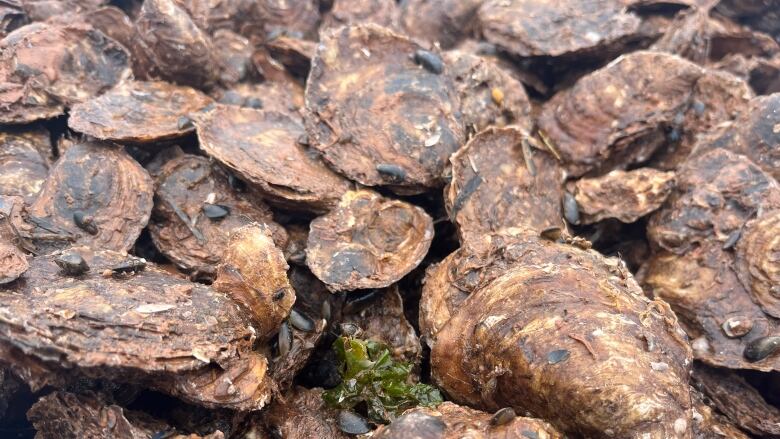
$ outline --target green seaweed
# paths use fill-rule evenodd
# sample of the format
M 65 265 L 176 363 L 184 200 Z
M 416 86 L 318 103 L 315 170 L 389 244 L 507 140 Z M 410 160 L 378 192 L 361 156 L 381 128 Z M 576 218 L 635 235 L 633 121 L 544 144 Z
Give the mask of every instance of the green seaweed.
M 423 383 L 411 383 L 410 375 L 413 365 L 393 360 L 387 347 L 378 342 L 347 337 L 339 337 L 332 346 L 338 356 L 342 382 L 336 387 L 323 392 L 323 398 L 328 405 L 336 408 L 351 409 L 364 402 L 369 420 L 379 423 L 387 423 L 409 408 L 420 406 L 436 406 L 444 400 L 437 388 Z

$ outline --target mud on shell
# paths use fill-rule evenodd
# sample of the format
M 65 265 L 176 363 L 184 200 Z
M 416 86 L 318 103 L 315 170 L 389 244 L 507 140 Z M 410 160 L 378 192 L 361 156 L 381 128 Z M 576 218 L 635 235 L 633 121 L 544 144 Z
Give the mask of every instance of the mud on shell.
M 31 203 L 41 188 L 48 174 L 52 159 L 52 150 L 50 133 L 45 128 L 26 128 L 15 129 L 6 127 L 0 130 L 0 195 L 23 197 L 27 203 Z
M 345 176 L 367 186 L 387 185 L 400 193 L 417 193 L 443 184 L 442 175 L 449 155 L 460 147 L 465 137 L 458 96 L 452 81 L 447 74 L 435 74 L 414 61 L 414 52 L 424 49 L 409 39 L 377 25 L 370 24 L 345 27 L 325 32 L 313 60 L 306 91 L 306 126 L 311 146 L 322 152 L 324 160 Z M 376 166 L 383 163 L 394 164 L 406 170 L 407 176 L 401 183 L 378 173 Z
M 636 38 L 640 23 L 639 17 L 625 10 L 625 2 L 617 0 L 558 0 L 554 2 L 543 0 L 491 0 L 483 3 L 479 10 L 479 19 L 485 39 L 520 57 L 542 56 L 561 57 L 604 55 L 617 48 L 621 48 L 632 38 Z
M 68 124 L 71 129 L 96 138 L 121 142 L 147 143 L 180 137 L 193 131 L 192 124 L 180 124 L 180 119 L 205 107 L 212 102 L 210 98 L 194 89 L 159 81 L 153 82 L 127 81 L 99 97 L 75 106 L 71 109 Z
M 64 276 L 52 255 L 33 259 L 25 282 L 12 289 L 0 288 L 4 308 L 0 312 L 0 348 L 3 364 L 14 367 L 35 364 L 40 372 L 26 378 L 34 389 L 46 384 L 51 377 L 66 370 L 69 376 L 77 377 L 88 370 L 91 376 L 147 386 L 201 405 L 255 411 L 267 402 L 270 392 L 265 374 L 267 362 L 262 356 L 251 351 L 256 332 L 247 314 L 223 293 L 204 285 L 190 282 L 150 264 L 132 276 L 116 278 L 102 274 L 127 260 L 127 256 L 117 252 L 91 250 L 86 247 L 74 248 L 90 267 L 90 271 L 76 277 Z M 164 343 L 157 337 L 145 337 L 136 330 L 141 325 L 164 337 Z M 225 378 L 234 384 L 232 393 L 225 393 Z M 67 331 L 68 343 L 62 343 L 61 331 Z M 222 366 L 217 370 L 208 366 L 212 361 Z M 103 322 L 100 326 L 93 325 L 96 320 Z M 50 361 L 55 352 L 58 361 Z
M 199 139 L 204 150 L 258 189 L 268 200 L 284 207 L 321 213 L 336 205 L 342 194 L 350 188 L 349 182 L 329 169 L 315 153 L 297 141 L 305 132 L 303 126 L 291 116 L 278 112 L 219 105 L 212 110 L 199 117 L 196 122 Z
M 700 67 L 686 60 L 670 54 L 639 51 L 619 57 L 606 66 L 579 79 L 574 86 L 559 93 L 545 103 L 538 120 L 539 129 L 560 154 L 570 174 L 578 176 L 594 170 L 601 172 L 647 160 L 666 140 L 663 128 L 671 123 L 687 104 L 696 81 L 704 73 Z M 639 88 L 635 82 L 635 77 L 648 77 Z
M 286 242 L 286 231 L 272 220 L 272 213 L 262 200 L 236 191 L 231 188 L 226 174 L 205 158 L 192 155 L 184 155 L 169 161 L 163 166 L 157 179 L 156 201 L 153 218 L 149 226 L 151 237 L 158 249 L 174 262 L 197 277 L 212 278 L 228 244 L 229 233 L 234 229 L 248 224 L 254 221 L 268 225 L 271 229 L 276 243 L 281 246 Z M 216 221 L 209 219 L 206 210 L 209 205 L 226 207 L 229 213 Z
M 98 95 L 131 76 L 129 55 L 121 45 L 85 23 L 70 23 L 40 22 L 24 26 L 8 35 L 0 41 L 0 76 L 4 89 L 0 96 L 0 123 L 9 124 L 26 123 L 63 114 L 65 107 L 81 102 Z
M 345 291 L 368 288 L 379 288 L 388 286 L 399 280 L 419 264 L 429 249 L 433 235 L 432 219 L 420 208 L 401 201 L 388 199 L 368 190 L 346 192 L 337 207 L 327 214 L 312 221 L 308 238 L 306 263 L 315 275 L 333 291 Z
M 445 205 L 452 221 L 457 225 L 461 241 L 480 238 L 486 234 L 513 227 L 541 230 L 553 227 L 563 227 L 560 201 L 562 194 L 563 170 L 551 154 L 546 151 L 520 147 L 522 143 L 528 141 L 529 134 L 516 127 L 489 128 L 479 133 L 451 157 L 452 167 L 452 180 L 445 190 Z M 527 167 L 528 162 L 533 163 L 532 168 L 539 171 L 534 173 Z
M 153 184 L 147 172 L 118 145 L 98 142 L 88 142 L 70 146 L 54 165 L 37 198 L 27 210 L 27 223 L 19 226 L 18 231 L 28 250 L 37 254 L 46 253 L 69 244 L 86 245 L 102 249 L 121 251 L 130 249 L 149 220 L 153 199 Z M 98 233 L 84 230 L 74 219 L 76 213 L 90 218 Z
M 664 302 L 650 302 L 628 272 L 621 271 L 619 261 L 606 258 L 593 250 L 582 250 L 570 245 L 533 238 L 519 242 L 517 262 L 498 277 L 471 293 L 453 313 L 449 321 L 437 334 L 431 355 L 432 374 L 437 383 L 455 400 L 489 410 L 508 406 L 521 413 L 527 410 L 540 416 L 562 430 L 597 436 L 608 430 L 621 437 L 641 437 L 643 433 L 665 437 L 682 437 L 692 421 L 688 381 L 691 361 L 691 351 L 672 312 Z M 609 402 L 626 397 L 634 403 L 619 406 L 621 415 L 616 416 L 616 407 Z M 653 370 L 653 362 L 669 365 L 662 371 Z M 645 341 L 648 337 L 655 341 L 651 351 Z M 631 361 L 612 361 L 616 354 Z M 594 391 L 582 392 L 581 382 Z M 563 312 L 576 306 L 577 313 Z M 587 303 L 581 301 L 583 297 L 591 297 Z

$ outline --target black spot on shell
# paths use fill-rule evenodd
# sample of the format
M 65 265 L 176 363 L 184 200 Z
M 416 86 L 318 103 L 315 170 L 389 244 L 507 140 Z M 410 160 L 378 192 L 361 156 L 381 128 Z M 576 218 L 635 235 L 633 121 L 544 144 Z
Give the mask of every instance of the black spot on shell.
M 230 210 L 227 206 L 221 205 L 216 204 L 204 203 L 202 209 L 206 217 L 214 221 L 220 220 L 229 215 Z
M 430 72 L 436 74 L 441 74 L 444 69 L 444 64 L 441 57 L 436 53 L 424 50 L 417 50 L 414 54 L 414 61 Z
M 693 103 L 692 107 L 695 113 L 699 116 L 701 116 L 704 112 L 706 108 L 705 104 L 699 100 L 695 100 Z
M 727 250 L 733 248 L 739 240 L 741 236 L 741 229 L 738 229 L 729 234 L 729 235 L 726 240 L 722 246 L 723 250 Z
M 479 175 L 475 175 L 467 182 L 457 195 L 455 200 L 450 214 L 450 218 L 454 220 L 456 218 L 457 214 L 471 195 L 476 191 L 483 181 L 482 177 Z
M 746 360 L 750 362 L 756 362 L 767 358 L 780 350 L 780 336 L 766 336 L 751 341 L 746 346 L 743 353 Z
M 82 211 L 75 211 L 73 214 L 73 220 L 76 225 L 81 229 L 92 235 L 96 235 L 98 232 L 98 228 L 94 222 L 94 218 L 88 215 Z
M 348 299 L 344 305 L 343 310 L 344 314 L 352 314 L 360 311 L 379 298 L 383 290 L 379 289 L 368 289 L 353 292 L 348 295 Z
M 291 325 L 298 330 L 306 332 L 310 332 L 314 330 L 315 326 L 314 322 L 307 316 L 299 312 L 294 309 L 292 309 L 288 318 Z
M 561 228 L 557 227 L 552 227 L 545 229 L 540 232 L 540 236 L 545 239 L 552 241 L 560 241 L 563 235 L 562 234 L 563 232 Z
M 567 222 L 574 225 L 578 224 L 580 220 L 579 213 L 579 208 L 576 199 L 571 193 L 565 192 L 563 198 L 563 210 L 564 216 Z
M 547 356 L 547 360 L 548 364 L 557 364 L 564 361 L 568 359 L 570 355 L 570 351 L 565 349 L 560 349 L 549 352 Z
M 230 174 L 228 178 L 228 182 L 231 188 L 237 192 L 245 192 L 246 190 L 246 184 L 244 181 L 232 174 Z
M 391 180 L 400 182 L 406 178 L 406 172 L 403 168 L 399 166 L 394 164 L 389 164 L 384 163 L 376 165 L 376 171 L 383 175 L 390 178 Z
M 370 260 L 365 254 L 366 250 L 362 249 L 347 249 L 336 253 L 332 259 L 330 270 L 326 275 L 325 282 L 335 284 L 345 282 L 353 276 L 353 273 L 357 273 L 358 277 L 366 277 L 370 276 L 373 270 Z
M 353 412 L 345 410 L 341 410 L 339 414 L 338 424 L 340 429 L 345 433 L 354 435 L 365 434 L 372 430 L 371 429 L 367 421 L 359 415 Z
M 514 410 L 510 407 L 504 407 L 506 408 L 499 409 L 491 418 L 489 422 L 491 426 L 498 426 L 505 425 L 511 422 L 516 418 L 516 414 Z
M 55 264 L 59 267 L 64 274 L 71 276 L 78 276 L 83 274 L 90 270 L 90 268 L 87 263 L 81 255 L 75 252 L 69 252 L 61 255 L 54 259 Z
M 264 105 L 262 100 L 256 97 L 251 97 L 246 100 L 245 105 L 247 107 L 255 109 L 262 109 Z
M 279 355 L 284 358 L 291 351 L 293 341 L 291 332 L 289 326 L 285 321 L 280 327 L 277 340 L 278 344 Z
M 112 272 L 115 274 L 136 273 L 145 269 L 146 267 L 146 260 L 141 258 L 131 258 L 122 262 L 111 268 Z

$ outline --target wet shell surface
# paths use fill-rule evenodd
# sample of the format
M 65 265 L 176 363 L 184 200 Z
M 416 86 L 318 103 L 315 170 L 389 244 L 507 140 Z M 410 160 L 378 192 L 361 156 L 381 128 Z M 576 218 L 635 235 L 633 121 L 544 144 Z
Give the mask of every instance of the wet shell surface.
M 322 153 L 324 160 L 336 170 L 351 179 L 368 186 L 387 185 L 402 193 L 419 193 L 426 189 L 443 185 L 442 176 L 449 156 L 463 144 L 464 130 L 456 88 L 446 72 L 437 72 L 423 66 L 414 55 L 424 49 L 409 39 L 377 25 L 369 24 L 345 27 L 325 32 L 313 60 L 306 91 L 306 126 L 311 146 Z M 403 170 L 402 176 L 383 174 L 378 167 L 382 165 L 395 166 Z M 428 52 L 425 56 L 442 62 L 439 54 Z
M 191 115 L 210 104 L 212 100 L 198 91 L 188 87 L 178 86 L 165 82 L 145 82 L 127 81 L 99 97 L 75 106 L 71 109 L 68 124 L 71 129 L 99 139 L 123 142 L 146 143 L 181 137 L 195 130 L 190 119 Z
M 311 271 L 333 291 L 345 291 L 368 288 L 381 288 L 393 284 L 417 266 L 426 254 L 433 238 L 433 227 L 431 218 L 420 208 L 401 201 L 388 199 L 368 190 L 346 192 L 337 207 L 327 214 L 311 222 L 306 252 L 306 261 Z

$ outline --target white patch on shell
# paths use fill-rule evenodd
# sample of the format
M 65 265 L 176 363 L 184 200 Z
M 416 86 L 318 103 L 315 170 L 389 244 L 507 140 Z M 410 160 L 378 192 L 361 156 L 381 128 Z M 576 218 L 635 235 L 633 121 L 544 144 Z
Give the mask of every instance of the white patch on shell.
M 648 414 L 652 413 L 654 409 L 660 409 L 661 407 L 657 404 L 649 400 L 643 400 L 634 406 L 632 411 L 638 414 L 638 418 L 645 418 Z
M 674 421 L 674 425 L 673 425 L 675 433 L 679 435 L 684 435 L 687 429 L 687 422 L 686 420 L 682 418 L 678 418 L 678 419 Z
M 140 305 L 134 309 L 135 311 L 146 314 L 166 311 L 175 308 L 175 305 L 171 304 L 159 303 L 153 303 L 151 304 L 146 304 Z
M 425 140 L 424 144 L 426 147 L 430 147 L 436 145 L 439 141 L 441 137 L 441 131 L 436 130 L 438 131 L 436 132 Z
M 211 362 L 209 358 L 199 349 L 193 349 L 192 352 L 192 356 L 200 361 L 201 361 L 207 364 Z
M 669 369 L 669 365 L 667 363 L 663 362 L 651 362 L 650 365 L 652 370 L 659 372 L 661 372 L 665 371 Z
M 710 348 L 708 340 L 704 336 L 694 339 L 691 345 L 692 349 L 696 352 L 701 353 L 707 353 Z
M 589 31 L 585 33 L 584 37 L 588 40 L 593 43 L 596 43 L 601 40 L 601 35 L 598 33 L 594 31 Z

